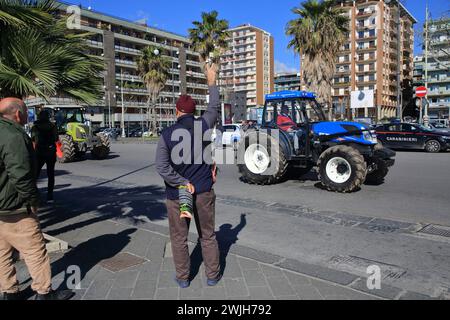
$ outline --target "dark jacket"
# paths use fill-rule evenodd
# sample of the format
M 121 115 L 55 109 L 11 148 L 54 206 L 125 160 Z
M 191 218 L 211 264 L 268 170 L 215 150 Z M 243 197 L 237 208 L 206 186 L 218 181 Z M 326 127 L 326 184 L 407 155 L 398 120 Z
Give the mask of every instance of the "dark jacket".
M 9 215 L 27 212 L 27 206 L 39 206 L 39 195 L 36 183 L 35 172 L 36 174 L 36 164 L 35 157 L 31 140 L 20 125 L 6 119 L 0 117 L 0 215 Z
M 186 184 L 190 182 L 194 185 L 197 194 L 211 191 L 213 185 L 211 159 L 204 159 L 203 155 L 211 156 L 205 150 L 210 145 L 210 141 L 205 141 L 202 138 L 207 131 L 213 128 L 217 121 L 220 100 L 218 88 L 215 86 L 209 88 L 210 96 L 210 102 L 206 111 L 203 116 L 197 119 L 192 115 L 185 115 L 179 118 L 176 124 L 164 130 L 157 147 L 156 164 L 156 170 L 165 181 L 167 198 L 171 200 L 178 200 L 178 187 Z M 177 136 L 177 129 L 184 129 L 188 134 L 191 142 L 188 150 L 175 150 L 176 154 L 181 156 L 183 160 L 181 163 L 173 163 L 171 155 L 174 148 L 179 147 L 184 138 Z M 199 141 L 194 141 L 194 127 L 197 127 L 199 132 L 201 132 L 201 136 L 197 137 Z M 187 155 L 183 152 L 187 151 Z
M 31 138 L 34 143 L 36 143 L 36 152 L 38 157 L 56 156 L 56 143 L 59 139 L 58 135 L 57 128 L 54 124 L 49 121 L 36 121 L 33 126 L 31 134 Z

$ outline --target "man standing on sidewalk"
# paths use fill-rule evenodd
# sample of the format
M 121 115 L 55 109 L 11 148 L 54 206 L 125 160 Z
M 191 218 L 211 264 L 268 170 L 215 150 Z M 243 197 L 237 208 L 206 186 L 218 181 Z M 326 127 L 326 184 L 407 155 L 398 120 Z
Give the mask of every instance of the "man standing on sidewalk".
M 202 249 L 202 253 L 205 266 L 208 286 L 215 286 L 221 278 L 218 245 L 215 233 L 215 201 L 216 197 L 213 188 L 215 177 L 213 166 L 205 162 L 203 156 L 209 144 L 202 139 L 205 132 L 213 128 L 217 121 L 220 102 L 219 91 L 216 84 L 217 65 L 206 64 L 205 68 L 210 94 L 209 106 L 203 116 L 197 120 L 194 116 L 195 110 L 195 103 L 190 96 L 182 95 L 179 99 L 176 106 L 177 112 L 177 123 L 163 131 L 162 136 L 157 147 L 156 164 L 156 169 L 165 181 L 167 198 L 167 207 L 172 248 L 176 273 L 175 281 L 182 289 L 190 286 L 190 259 L 188 245 L 189 219 L 180 217 L 179 194 L 179 187 L 186 187 L 194 197 L 194 217 Z M 191 142 L 183 149 L 182 162 L 172 158 L 172 150 L 176 156 L 180 155 L 179 145 L 186 142 L 186 138 Z
M 28 109 L 22 100 L 14 98 L 6 98 L 0 101 L 0 235 L 0 290 L 2 300 L 16 300 L 21 298 L 13 258 L 13 249 L 19 251 L 23 257 L 33 280 L 32 289 L 37 293 L 36 300 L 58 300 L 69 299 L 73 294 L 69 291 L 60 291 L 56 292 L 51 290 L 51 275 L 50 262 L 44 239 L 37 216 L 39 201 L 39 195 L 36 183 L 36 165 L 32 143 L 22 127 L 28 120 Z

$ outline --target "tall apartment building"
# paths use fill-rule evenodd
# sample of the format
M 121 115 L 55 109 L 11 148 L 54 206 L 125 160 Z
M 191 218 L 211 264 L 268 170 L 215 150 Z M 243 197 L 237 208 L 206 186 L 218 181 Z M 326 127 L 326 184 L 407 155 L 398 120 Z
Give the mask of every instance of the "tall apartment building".
M 288 90 L 292 91 L 300 90 L 300 73 L 279 73 L 275 75 L 274 82 L 275 92 L 284 91 Z
M 228 40 L 229 48 L 221 58 L 220 85 L 223 91 L 246 92 L 247 100 L 247 107 L 264 106 L 264 96 L 274 91 L 274 41 L 272 36 L 268 32 L 248 24 L 246 24 L 229 30 L 231 36 Z
M 428 63 L 426 67 L 425 62 L 425 55 L 415 57 L 414 62 L 414 86 L 428 85 L 428 92 L 429 108 L 428 113 L 431 119 L 450 119 L 450 19 L 443 19 L 429 22 L 429 46 Z M 427 66 L 428 80 L 425 76 L 425 70 Z
M 374 90 L 374 109 L 355 109 L 355 117 L 370 117 L 374 119 L 381 119 L 385 117 L 395 117 L 398 103 L 397 98 L 397 87 L 401 85 L 404 89 L 412 83 L 414 36 L 413 26 L 417 21 L 402 4 L 394 0 L 388 5 L 385 0 L 357 0 L 353 1 L 341 0 L 338 5 L 345 11 L 345 15 L 350 19 L 348 38 L 338 55 L 335 76 L 333 83 L 333 105 L 350 107 L 350 95 L 352 91 L 365 90 Z M 398 23 L 398 8 L 400 8 L 400 34 L 397 29 Z M 400 73 L 400 85 L 397 80 L 397 72 Z
M 181 93 L 191 95 L 196 102 L 200 112 L 206 108 L 207 83 L 199 62 L 199 54 L 193 51 L 188 38 L 171 32 L 149 27 L 145 24 L 128 21 L 124 19 L 86 9 L 81 9 L 81 30 L 89 32 L 93 34 L 88 41 L 90 53 L 104 59 L 106 64 L 106 71 L 104 75 L 104 99 L 96 105 L 89 108 L 95 115 L 89 119 L 96 125 L 108 126 L 111 122 L 111 125 L 119 128 L 122 115 L 122 98 L 125 109 L 125 120 L 126 126 L 149 121 L 151 116 L 147 114 L 147 105 L 148 93 L 140 76 L 137 69 L 137 61 L 141 55 L 141 50 L 150 44 L 159 48 L 160 52 L 171 60 L 170 78 L 160 96 L 160 100 L 157 107 L 157 120 L 161 126 L 165 126 L 175 121 L 175 107 L 176 101 Z M 53 97 L 50 101 L 50 105 L 78 105 L 71 99 L 63 97 Z M 27 101 L 29 106 L 45 106 L 46 102 L 41 99 L 31 99 Z M 61 14 L 66 14 L 66 9 L 69 4 L 61 3 Z

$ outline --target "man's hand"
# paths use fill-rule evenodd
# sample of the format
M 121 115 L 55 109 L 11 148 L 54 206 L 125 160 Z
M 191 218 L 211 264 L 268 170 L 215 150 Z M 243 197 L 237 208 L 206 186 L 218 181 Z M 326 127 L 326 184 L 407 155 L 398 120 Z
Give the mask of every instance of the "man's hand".
M 189 192 L 189 193 L 194 194 L 195 194 L 195 189 L 194 185 L 193 185 L 190 183 L 189 182 L 186 186 Z
M 217 64 L 213 63 L 206 62 L 205 67 L 205 74 L 207 78 L 207 79 L 208 86 L 214 86 L 216 85 L 216 81 L 218 68 Z
M 36 215 L 38 212 L 38 207 L 33 207 L 33 206 L 30 208 L 32 213 Z

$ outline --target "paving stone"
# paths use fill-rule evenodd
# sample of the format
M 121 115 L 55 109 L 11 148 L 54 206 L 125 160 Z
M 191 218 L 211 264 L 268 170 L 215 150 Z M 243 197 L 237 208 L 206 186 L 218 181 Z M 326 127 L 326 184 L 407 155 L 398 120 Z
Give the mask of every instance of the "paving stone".
M 109 292 L 114 282 L 114 280 L 110 279 L 106 280 L 94 280 L 84 296 L 83 297 L 84 300 L 102 300 L 106 299 Z
M 163 258 L 165 246 L 167 239 L 160 237 L 155 236 L 152 240 L 148 247 L 146 252 L 145 257 L 151 261 L 156 260 L 160 259 L 158 258 Z
M 102 267 L 100 267 L 100 268 L 96 274 L 94 279 L 95 281 L 104 280 L 110 280 L 115 279 L 116 276 L 115 273 L 108 270 Z
M 223 279 L 226 291 L 227 298 L 247 297 L 249 296 L 248 288 L 247 287 L 243 278 L 226 278 L 224 279 Z
M 276 267 L 269 266 L 267 265 L 261 264 L 260 267 L 266 277 L 282 277 L 283 275 L 283 273 L 281 269 Z
M 226 291 L 224 286 L 222 285 L 223 286 L 207 287 L 203 288 L 203 293 L 202 298 L 204 298 L 206 300 L 222 300 L 226 299 Z
M 250 294 L 250 299 L 253 300 L 272 300 L 275 298 L 274 297 L 268 286 L 256 287 L 250 287 L 249 285 L 248 289 Z
M 242 270 L 259 270 L 259 265 L 257 261 L 249 259 L 238 257 L 237 260 Z
M 418 293 L 408 291 L 400 297 L 400 300 L 437 300 L 437 298 L 433 298 L 429 296 Z
M 82 289 L 78 290 L 74 290 L 72 291 L 76 294 L 70 299 L 76 301 L 81 300 L 82 300 L 82 299 L 85 294 L 87 290 L 85 289 Z
M 159 276 L 161 270 L 162 258 L 158 261 L 151 261 L 144 264 L 140 267 L 140 272 L 138 277 L 138 281 L 142 281 L 143 280 L 145 281 L 156 280 Z
M 294 295 L 291 295 L 287 296 L 279 296 L 278 295 L 277 300 L 285 300 L 283 301 L 292 300 L 300 300 L 298 296 Z
M 224 277 L 233 278 L 240 278 L 243 276 L 242 271 L 237 261 L 236 256 L 232 255 L 228 255 L 227 259 L 226 260 L 226 264 L 225 268 L 223 272 Z
M 244 270 L 243 272 L 245 281 L 246 281 L 247 286 L 251 286 L 255 287 L 262 286 L 267 286 L 266 278 L 265 277 L 262 271 L 258 270 Z
M 282 296 L 286 296 L 295 294 L 294 290 L 293 290 L 289 284 L 289 281 L 283 276 L 279 277 L 271 277 L 267 278 L 268 283 L 275 297 Z
M 203 288 L 197 288 L 187 287 L 189 288 L 180 289 L 180 298 L 181 300 L 193 298 L 202 298 L 203 292 Z
M 293 287 L 293 289 L 301 300 L 324 300 L 324 297 L 320 294 L 319 290 L 314 287 L 311 285 L 305 285 L 303 286 L 299 286 Z
M 159 288 L 169 288 L 178 287 L 178 286 L 174 279 L 175 277 L 175 275 L 173 271 L 161 271 L 159 275 L 158 289 Z
M 134 288 L 135 285 L 139 274 L 139 271 L 124 271 L 118 273 L 115 281 L 114 286 L 120 288 Z
M 133 291 L 132 295 L 132 299 L 138 299 L 153 300 L 155 293 L 157 283 L 155 279 L 154 281 L 138 281 Z
M 155 300 L 177 300 L 179 296 L 179 289 L 177 288 L 161 288 L 156 290 Z
M 371 294 L 377 296 L 388 299 L 393 299 L 401 293 L 402 291 L 401 289 L 386 285 L 382 283 L 381 285 L 381 289 L 377 289 L 371 290 L 367 287 L 367 279 L 360 279 L 351 285 L 352 288 Z
M 311 285 L 311 278 L 298 274 L 284 270 L 283 271 L 283 272 L 286 277 L 289 281 L 292 287 L 300 287 L 308 285 Z
M 174 272 L 175 271 L 175 267 L 174 263 L 173 258 L 164 258 L 162 263 L 161 270 L 164 271 L 170 271 Z
M 358 292 L 354 290 L 336 285 L 327 283 L 320 281 L 312 281 L 312 285 L 319 290 L 320 294 L 326 299 L 331 300 L 345 300 L 349 299 L 354 300 L 360 299 L 371 300 L 374 298 L 361 292 Z
M 113 286 L 110 291 L 108 295 L 107 300 L 130 300 L 133 289 L 134 288 L 122 288 Z

